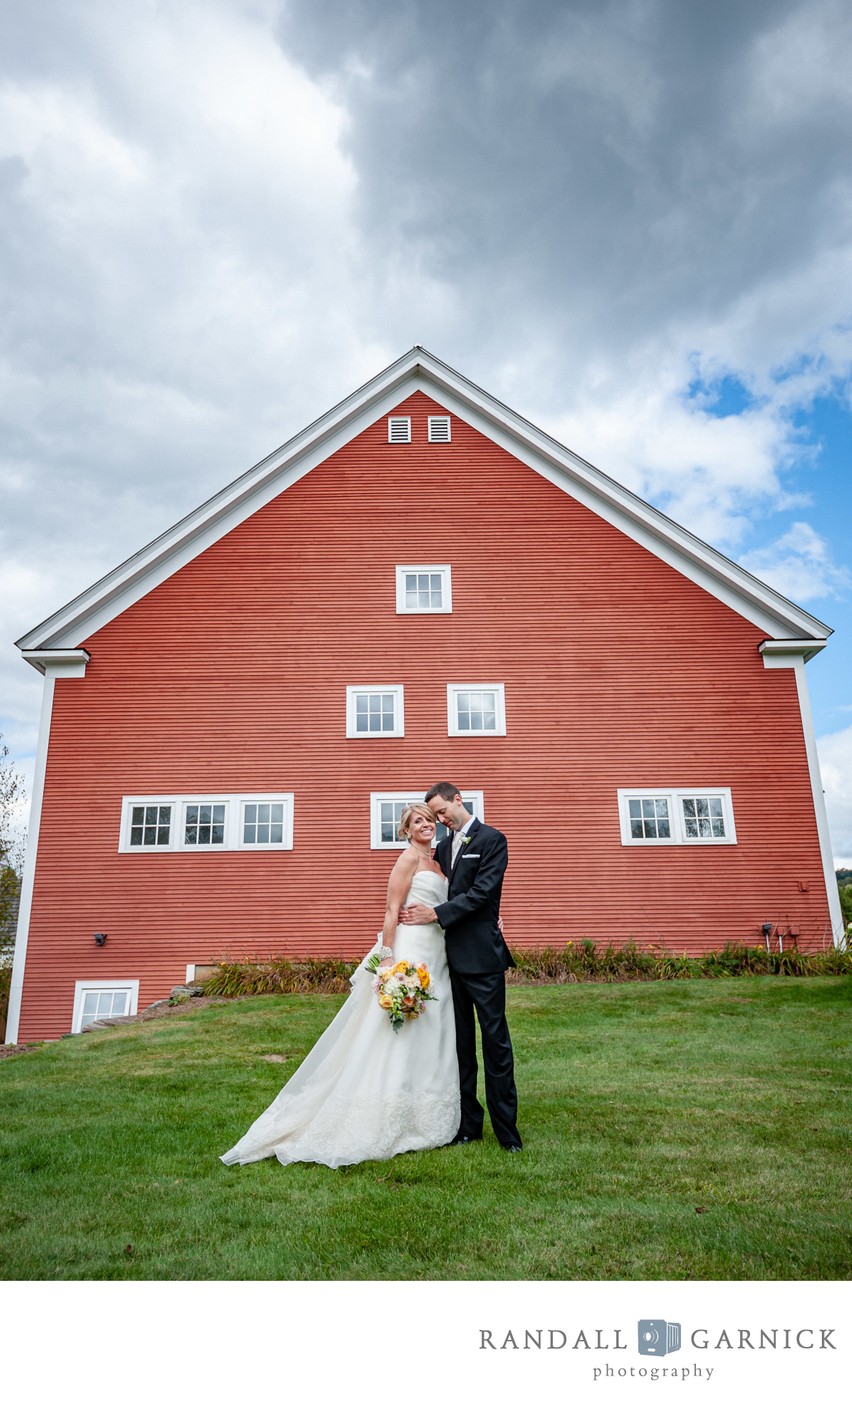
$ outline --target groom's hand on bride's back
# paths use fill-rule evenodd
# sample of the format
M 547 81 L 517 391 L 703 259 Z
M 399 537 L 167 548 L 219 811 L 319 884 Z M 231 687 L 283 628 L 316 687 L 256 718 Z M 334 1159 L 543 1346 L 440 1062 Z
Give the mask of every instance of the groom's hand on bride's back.
M 426 925 L 437 920 L 435 910 L 424 903 L 414 903 L 413 905 L 402 909 L 399 915 L 401 922 L 406 925 Z

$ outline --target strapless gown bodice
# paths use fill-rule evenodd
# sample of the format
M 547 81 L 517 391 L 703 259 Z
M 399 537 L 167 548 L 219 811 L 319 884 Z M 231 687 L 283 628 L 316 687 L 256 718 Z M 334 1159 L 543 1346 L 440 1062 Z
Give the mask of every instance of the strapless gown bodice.
M 431 871 L 424 870 L 414 874 L 406 901 L 407 905 L 417 901 L 426 903 L 433 906 L 447 899 L 448 882 L 444 875 Z
M 423 1013 L 394 1032 L 373 991 L 373 976 L 364 963 L 376 950 L 375 944 L 352 976 L 350 996 L 290 1080 L 235 1147 L 221 1158 L 228 1165 L 249 1163 L 273 1155 L 284 1165 L 305 1160 L 333 1167 L 386 1158 L 404 1151 L 426 1149 L 447 1144 L 459 1129 L 460 1111 L 453 1003 L 442 928 L 436 922 L 422 926 L 398 925 L 393 944 L 393 959 L 427 964 L 436 1001 L 428 1003 Z M 421 902 L 434 907 L 447 898 L 447 880 L 437 873 L 422 871 L 414 875 L 406 903 Z

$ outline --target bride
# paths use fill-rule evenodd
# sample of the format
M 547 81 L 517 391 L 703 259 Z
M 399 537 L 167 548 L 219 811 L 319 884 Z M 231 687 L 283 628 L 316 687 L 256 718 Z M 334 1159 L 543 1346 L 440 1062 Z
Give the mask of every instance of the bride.
M 372 975 L 363 960 L 351 977 L 351 994 L 291 1079 L 241 1140 L 220 1159 L 227 1165 L 244 1164 L 275 1155 L 281 1163 L 314 1162 L 334 1168 L 367 1160 L 386 1159 L 403 1151 L 429 1149 L 451 1143 L 460 1125 L 460 1108 L 453 1005 L 443 932 L 437 923 L 416 926 L 397 923 L 401 907 L 417 901 L 432 907 L 447 899 L 447 882 L 430 852 L 436 824 L 426 804 L 408 804 L 402 814 L 398 835 L 409 842 L 390 873 L 382 937 L 382 960 L 406 960 L 427 965 L 437 1002 L 428 1002 L 423 1013 L 394 1031 L 372 988 Z

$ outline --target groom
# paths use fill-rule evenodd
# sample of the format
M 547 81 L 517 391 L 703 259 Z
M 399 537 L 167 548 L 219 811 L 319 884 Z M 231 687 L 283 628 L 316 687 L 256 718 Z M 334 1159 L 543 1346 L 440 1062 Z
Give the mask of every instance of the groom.
M 469 815 L 455 786 L 443 780 L 430 788 L 425 800 L 436 819 L 454 831 L 438 845 L 435 856 L 448 881 L 448 901 L 433 908 L 419 902 L 401 912 L 400 920 L 413 926 L 437 921 L 444 930 L 454 1006 L 461 1100 L 461 1125 L 454 1143 L 468 1143 L 482 1138 L 484 1111 L 477 1097 L 476 1014 L 481 1031 L 487 1107 L 494 1131 L 503 1148 L 513 1153 L 523 1148 L 517 1125 L 517 1095 L 514 1079 L 512 1047 L 505 1012 L 505 969 L 514 964 L 498 924 L 502 883 L 509 858 L 506 837 Z

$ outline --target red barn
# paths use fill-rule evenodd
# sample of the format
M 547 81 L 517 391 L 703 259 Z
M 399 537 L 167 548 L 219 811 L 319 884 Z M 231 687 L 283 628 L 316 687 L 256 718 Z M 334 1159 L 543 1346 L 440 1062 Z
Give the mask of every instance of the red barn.
M 803 664 L 823 646 L 830 630 L 418 347 L 20 641 L 23 657 L 45 674 L 44 704 L 7 1040 L 43 1038 L 78 1029 L 94 1015 L 134 1013 L 221 955 L 362 956 L 380 926 L 400 807 L 439 777 L 456 781 L 482 817 L 507 833 L 511 853 L 502 909 L 511 946 L 541 946 L 583 937 L 700 952 L 730 941 L 762 944 L 764 923 L 805 949 L 830 945 L 841 926 Z

